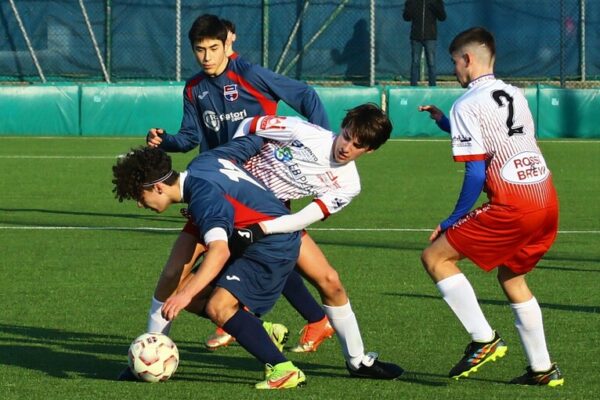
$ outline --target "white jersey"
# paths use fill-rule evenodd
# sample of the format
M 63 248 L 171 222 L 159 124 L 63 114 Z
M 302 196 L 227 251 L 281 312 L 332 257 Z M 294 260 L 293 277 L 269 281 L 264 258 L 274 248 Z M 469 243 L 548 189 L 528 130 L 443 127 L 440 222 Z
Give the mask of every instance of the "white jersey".
M 337 163 L 332 155 L 332 148 L 335 137 L 334 133 L 296 117 L 282 117 L 264 116 L 244 120 L 235 135 L 255 134 L 267 139 L 260 152 L 245 163 L 245 168 L 262 181 L 282 201 L 312 196 L 320 207 L 325 217 L 341 210 L 361 191 L 360 180 L 354 161 L 344 164 Z
M 450 120 L 453 156 L 456 161 L 467 161 L 486 160 L 486 176 L 485 189 L 491 202 L 523 209 L 546 207 L 554 203 L 555 195 L 550 172 L 535 139 L 534 123 L 526 100 L 521 90 L 489 75 L 485 75 L 472 82 L 467 91 L 453 105 L 450 114 Z

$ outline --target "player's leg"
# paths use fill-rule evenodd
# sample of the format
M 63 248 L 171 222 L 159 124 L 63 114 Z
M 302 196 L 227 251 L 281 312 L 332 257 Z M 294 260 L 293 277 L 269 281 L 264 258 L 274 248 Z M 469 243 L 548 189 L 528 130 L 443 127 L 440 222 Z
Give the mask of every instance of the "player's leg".
M 215 324 L 222 326 L 236 337 L 239 344 L 263 364 L 269 366 L 268 376 L 266 380 L 256 385 L 260 389 L 290 388 L 298 386 L 304 383 L 306 379 L 303 373 L 288 360 L 275 345 L 264 328 L 261 320 L 241 307 L 236 297 L 225 288 L 217 287 L 214 291 L 206 307 L 206 313 Z M 275 379 L 268 379 L 271 375 Z
M 504 355 L 507 349 L 506 345 L 495 331 L 490 326 L 481 309 L 471 284 L 458 268 L 457 262 L 464 257 L 449 244 L 445 233 L 427 247 L 423 252 L 421 257 L 423 266 L 434 282 L 446 302 L 450 307 L 471 337 L 472 341 L 466 348 L 464 356 L 449 372 L 449 377 L 456 378 L 465 377 L 474 372 L 482 365 Z
M 186 279 L 189 275 L 197 258 L 205 251 L 204 247 L 198 244 L 196 236 L 188 232 L 185 229 L 180 233 L 173 246 L 168 260 L 164 267 L 155 289 L 155 293 L 151 301 L 151 306 L 149 311 L 146 332 L 160 332 L 168 335 L 172 322 L 163 318 L 161 314 L 161 309 L 164 302 Z M 127 381 L 137 380 L 128 367 L 119 374 L 117 379 Z M 202 310 L 206 302 L 206 294 L 199 294 L 195 299 L 195 307 Z
M 380 379 L 395 379 L 403 373 L 402 369 L 396 365 L 379 361 L 375 353 L 365 354 L 362 338 L 357 320 L 337 271 L 330 265 L 325 256 L 315 242 L 307 235 L 303 235 L 297 266 L 304 276 L 316 287 L 320 294 L 323 302 L 325 311 L 338 336 L 349 372 L 353 376 Z M 311 336 L 309 329 L 305 333 L 306 339 L 303 345 L 308 346 L 313 345 L 313 340 L 318 341 L 324 336 Z
M 190 274 L 195 262 L 198 258 L 206 249 L 198 243 L 196 236 L 184 230 L 180 233 L 173 246 L 167 262 L 162 271 L 153 296 L 148 317 L 147 332 L 160 332 L 168 335 L 171 323 L 162 317 L 161 312 L 161 307 L 169 296 L 174 293 L 182 281 Z
M 515 319 L 515 325 L 519 334 L 523 348 L 529 363 L 525 374 L 514 379 L 510 382 L 517 384 L 559 386 L 565 382 L 561 372 L 556 364 L 551 362 L 546 343 L 541 309 L 536 299 L 531 292 L 526 282 L 524 274 L 516 274 L 507 267 L 503 266 L 498 269 L 498 279 L 503 290 L 510 303 Z

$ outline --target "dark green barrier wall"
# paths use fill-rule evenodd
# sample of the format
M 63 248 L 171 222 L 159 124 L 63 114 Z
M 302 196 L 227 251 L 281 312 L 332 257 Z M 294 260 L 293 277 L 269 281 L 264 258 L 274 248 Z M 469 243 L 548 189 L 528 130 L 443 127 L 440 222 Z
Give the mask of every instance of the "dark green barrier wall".
M 176 132 L 179 128 L 183 112 L 183 84 L 133 85 L 116 85 L 99 84 L 82 86 L 81 95 L 81 134 L 85 136 L 140 135 L 145 135 L 150 127 L 160 127 L 165 129 L 169 132 Z
M 79 135 L 79 86 L 57 84 L 52 85 L 4 86 L 0 86 L 0 135 L 13 135 L 58 136 Z
M 144 136 L 150 127 L 163 127 L 169 132 L 177 132 L 182 116 L 182 83 L 166 84 L 148 84 L 37 85 L 23 86 L 0 86 L 0 135 L 64 136 L 71 135 L 98 136 Z M 372 102 L 381 105 L 383 91 L 385 94 L 386 108 L 394 126 L 392 137 L 413 137 L 418 136 L 445 137 L 445 133 L 439 130 L 428 114 L 418 112 L 417 107 L 422 104 L 435 104 L 447 114 L 452 104 L 465 90 L 457 88 L 400 87 L 396 88 L 364 87 L 316 87 L 328 113 L 332 130 L 337 130 L 347 110 L 361 103 Z M 565 89 L 543 86 L 525 88 L 525 94 L 529 102 L 540 137 L 545 138 L 567 137 L 600 138 L 600 89 Z M 286 104 L 280 104 L 278 111 L 281 115 L 297 115 Z
M 392 122 L 394 128 L 393 133 L 393 137 L 419 136 L 434 136 L 447 137 L 447 133 L 441 131 L 430 117 L 428 113 L 418 111 L 418 106 L 431 104 L 435 105 L 447 114 L 448 114 L 453 102 L 464 93 L 464 89 L 420 88 L 403 87 L 405 88 L 394 88 L 388 89 L 387 94 L 388 114 Z
M 565 90 L 541 85 L 538 89 L 539 108 L 538 129 L 539 136 L 543 138 L 571 137 L 586 138 L 595 138 L 600 137 L 600 89 L 577 89 Z

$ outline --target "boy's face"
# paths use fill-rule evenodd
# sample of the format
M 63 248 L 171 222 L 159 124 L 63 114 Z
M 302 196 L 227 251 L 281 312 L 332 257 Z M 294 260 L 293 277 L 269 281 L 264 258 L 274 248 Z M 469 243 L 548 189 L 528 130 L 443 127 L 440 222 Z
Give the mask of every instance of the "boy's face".
M 205 74 L 211 77 L 217 76 L 225 70 L 228 60 L 224 43 L 218 39 L 203 39 L 194 43 L 193 50 L 195 57 L 198 63 L 202 68 Z
M 349 132 L 344 128 L 339 135 L 335 139 L 332 150 L 335 161 L 342 164 L 345 164 L 355 160 L 363 154 L 373 152 L 367 147 L 361 147 L 359 143 L 356 142 Z
M 169 207 L 170 203 L 168 196 L 164 192 L 159 184 L 155 184 L 152 188 L 143 190 L 140 199 L 137 203 L 138 207 L 143 208 L 149 209 L 158 213 L 162 213 Z

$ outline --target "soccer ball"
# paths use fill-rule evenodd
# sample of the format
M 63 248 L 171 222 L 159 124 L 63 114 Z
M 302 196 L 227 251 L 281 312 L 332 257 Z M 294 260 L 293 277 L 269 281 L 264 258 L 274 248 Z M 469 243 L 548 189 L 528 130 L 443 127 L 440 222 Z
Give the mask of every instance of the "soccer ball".
M 152 332 L 142 334 L 133 341 L 129 348 L 128 355 L 128 363 L 131 370 L 136 377 L 142 381 L 153 382 L 166 381 L 172 376 L 177 368 L 179 361 L 179 352 L 174 342 L 167 336 L 161 333 Z

